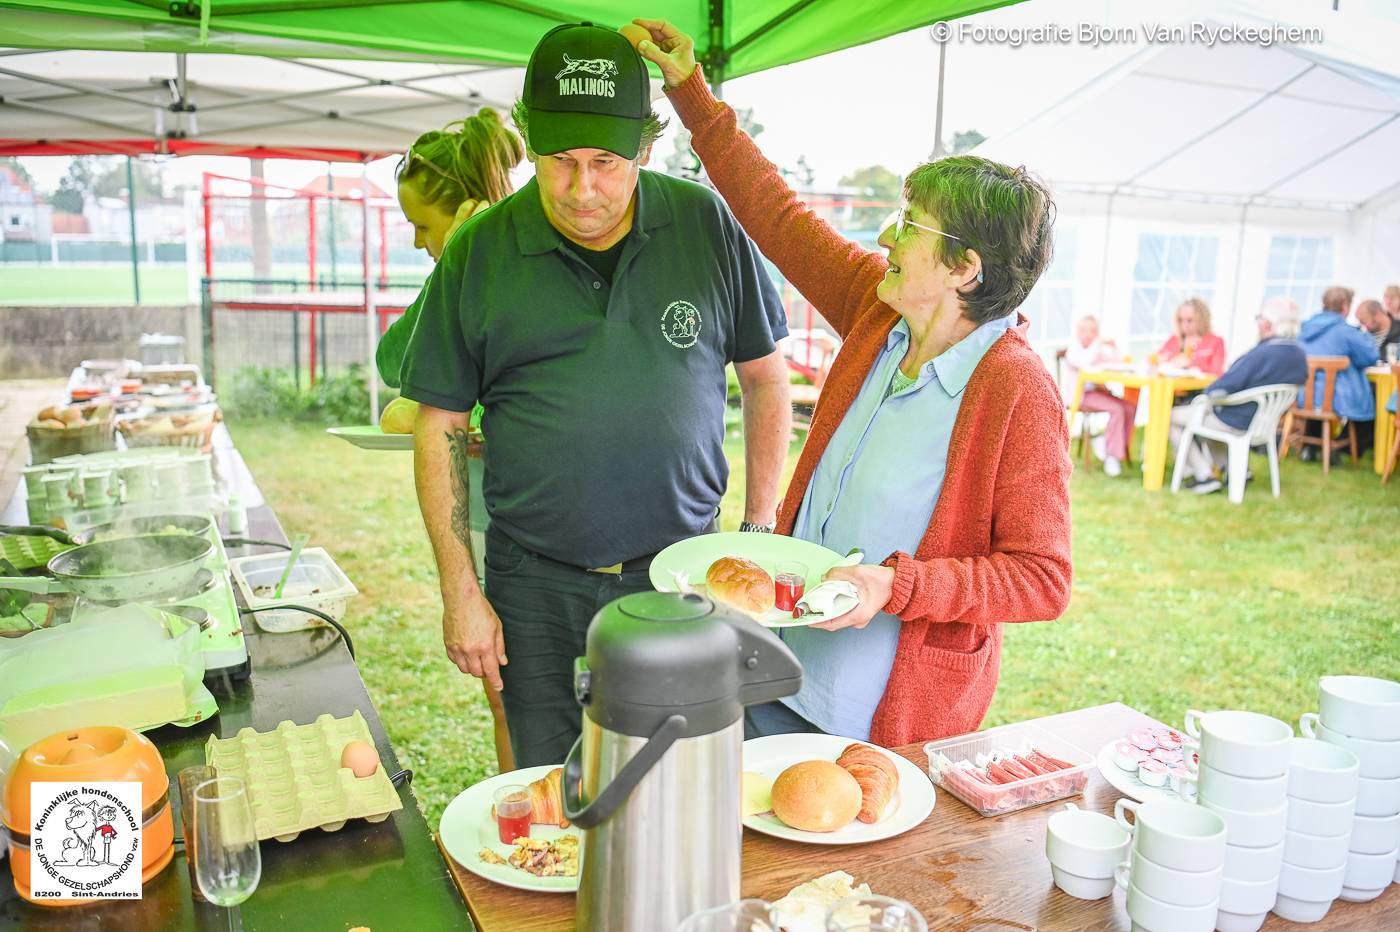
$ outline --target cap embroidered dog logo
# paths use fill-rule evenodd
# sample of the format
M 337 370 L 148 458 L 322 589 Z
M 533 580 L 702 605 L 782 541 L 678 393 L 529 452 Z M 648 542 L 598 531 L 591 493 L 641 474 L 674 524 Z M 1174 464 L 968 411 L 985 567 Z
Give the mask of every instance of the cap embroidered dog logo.
M 612 79 L 618 75 L 618 66 L 614 61 L 606 58 L 590 59 L 574 59 L 565 53 L 563 57 L 564 66 L 556 75 L 559 85 L 559 96 L 587 95 L 611 98 L 615 96 L 615 83 Z M 578 77 L 569 77 L 577 74 L 585 75 Z

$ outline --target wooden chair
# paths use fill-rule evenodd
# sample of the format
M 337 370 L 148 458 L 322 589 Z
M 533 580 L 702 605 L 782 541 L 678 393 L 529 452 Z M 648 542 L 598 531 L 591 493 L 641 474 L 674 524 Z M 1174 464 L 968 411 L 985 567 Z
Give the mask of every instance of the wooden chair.
M 1282 432 L 1283 441 L 1282 458 L 1286 458 L 1295 441 L 1300 446 L 1320 446 L 1322 451 L 1322 465 L 1324 474 L 1329 473 L 1333 428 L 1343 420 L 1333 409 L 1337 374 L 1351 366 L 1347 357 L 1333 356 L 1308 356 L 1308 378 L 1303 387 L 1303 401 L 1285 414 Z M 1358 463 L 1357 442 L 1354 422 L 1347 422 L 1347 429 L 1351 461 L 1354 466 Z M 1306 423 L 1319 422 L 1321 430 L 1321 437 L 1308 437 L 1305 431 Z M 1324 385 L 1320 398 L 1314 398 L 1317 373 L 1324 373 Z
M 1091 468 L 1093 463 L 1092 444 L 1092 431 L 1089 416 L 1100 412 L 1087 411 L 1079 410 L 1080 428 L 1077 438 L 1085 469 Z M 1057 385 L 1063 385 L 1062 366 L 1067 352 L 1066 348 L 1059 348 L 1055 354 L 1055 379 Z M 1129 435 L 1124 465 L 1132 466 L 1131 450 L 1132 431 Z M 1136 403 L 1138 393 L 1137 389 L 1129 389 L 1124 392 L 1124 397 Z
M 1389 452 L 1386 458 L 1381 480 L 1383 485 L 1387 483 L 1400 455 L 1400 411 L 1395 416 L 1394 438 Z M 1400 387 L 1400 364 L 1391 364 L 1391 370 L 1392 376 Z

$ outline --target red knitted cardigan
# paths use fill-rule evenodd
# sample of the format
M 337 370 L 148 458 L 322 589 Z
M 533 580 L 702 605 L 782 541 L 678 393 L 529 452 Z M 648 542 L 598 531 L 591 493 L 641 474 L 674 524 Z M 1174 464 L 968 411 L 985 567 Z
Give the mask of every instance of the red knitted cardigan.
M 989 707 L 998 681 L 1003 622 L 1049 620 L 1061 615 L 1069 602 L 1071 578 L 1068 433 L 1061 396 L 1050 374 L 1018 329 L 1012 328 L 992 345 L 968 381 L 951 437 L 944 483 L 929 526 L 913 556 L 898 551 L 883 562 L 895 570 L 892 597 L 884 608 L 904 623 L 887 687 L 873 719 L 870 740 L 887 747 L 975 731 Z M 839 333 L 844 342 L 824 384 L 805 445 L 779 513 L 778 533 L 790 533 L 815 467 L 881 351 L 899 315 L 875 296 L 887 266 L 887 259 L 844 238 L 803 204 L 748 136 L 738 128 L 733 110 L 712 96 L 699 70 L 669 95 L 713 181 L 750 237 Z

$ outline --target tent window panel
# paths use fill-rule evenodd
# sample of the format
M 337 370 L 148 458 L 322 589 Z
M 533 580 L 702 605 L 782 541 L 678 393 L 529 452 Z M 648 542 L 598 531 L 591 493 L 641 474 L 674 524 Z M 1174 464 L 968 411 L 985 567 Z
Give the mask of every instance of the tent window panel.
M 1153 350 L 1172 333 L 1175 310 L 1186 298 L 1199 297 L 1210 303 L 1214 297 L 1219 244 L 1218 237 L 1145 233 L 1139 236 L 1128 336 L 1136 351 L 1149 347 Z
M 1055 343 L 1067 343 L 1072 331 L 1074 312 L 1074 285 L 1078 244 L 1076 230 L 1068 229 L 1056 232 L 1054 254 L 1051 262 L 1019 309 L 1030 322 L 1029 338 L 1033 341 L 1043 341 Z M 1094 313 L 1091 309 L 1083 313 Z
M 1322 292 L 1333 282 L 1334 240 L 1330 237 L 1276 235 L 1271 237 L 1264 286 L 1265 297 L 1285 296 L 1297 303 L 1304 319 L 1320 307 Z

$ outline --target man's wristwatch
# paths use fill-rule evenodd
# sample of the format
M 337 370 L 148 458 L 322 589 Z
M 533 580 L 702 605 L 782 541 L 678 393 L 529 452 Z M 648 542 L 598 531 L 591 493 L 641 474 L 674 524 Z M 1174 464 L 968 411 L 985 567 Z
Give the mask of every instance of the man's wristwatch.
M 747 521 L 743 521 L 738 529 L 742 532 L 773 533 L 776 527 L 776 522 L 768 524 L 758 524 Z

